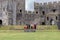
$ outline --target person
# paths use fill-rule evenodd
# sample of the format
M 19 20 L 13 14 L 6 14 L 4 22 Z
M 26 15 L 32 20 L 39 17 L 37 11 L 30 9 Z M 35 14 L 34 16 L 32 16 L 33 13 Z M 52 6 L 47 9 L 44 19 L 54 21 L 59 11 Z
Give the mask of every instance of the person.
M 34 29 L 36 29 L 36 24 L 34 24 Z
M 27 26 L 24 26 L 24 32 L 27 32 Z
M 30 29 L 30 24 L 27 24 L 27 29 Z
M 31 28 L 32 30 L 34 26 L 32 25 L 34 24 L 31 24 Z
M 25 26 L 24 29 L 27 29 L 27 26 Z

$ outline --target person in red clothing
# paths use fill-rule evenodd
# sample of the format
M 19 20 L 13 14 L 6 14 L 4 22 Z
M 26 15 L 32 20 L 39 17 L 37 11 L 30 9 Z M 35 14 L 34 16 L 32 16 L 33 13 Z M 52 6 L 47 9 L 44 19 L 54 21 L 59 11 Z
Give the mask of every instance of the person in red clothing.
M 27 26 L 25 26 L 24 29 L 27 29 Z
M 25 24 L 24 29 L 24 31 L 27 32 L 27 26 Z

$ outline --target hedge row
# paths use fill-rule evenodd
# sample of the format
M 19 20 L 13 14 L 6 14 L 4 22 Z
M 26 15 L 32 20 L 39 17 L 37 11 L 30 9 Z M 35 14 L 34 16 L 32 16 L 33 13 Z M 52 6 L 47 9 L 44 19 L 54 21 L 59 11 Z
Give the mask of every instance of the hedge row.
M 0 26 L 0 30 L 15 30 L 13 29 L 19 30 L 20 28 L 20 30 L 24 29 L 24 25 L 13 25 L 15 26 L 10 25 L 8 26 Z M 57 25 L 37 25 L 37 30 L 57 30 L 58 29 Z

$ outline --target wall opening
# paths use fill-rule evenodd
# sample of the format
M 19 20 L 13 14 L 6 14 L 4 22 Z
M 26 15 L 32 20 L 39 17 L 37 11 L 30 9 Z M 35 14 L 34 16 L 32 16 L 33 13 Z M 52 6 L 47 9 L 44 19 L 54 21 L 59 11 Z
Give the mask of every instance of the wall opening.
M 53 12 L 57 11 L 55 10 L 57 9 L 53 9 Z
M 50 25 L 54 25 L 55 24 L 53 19 L 50 20 Z
M 45 25 L 45 22 L 42 22 L 42 25 Z
M 50 20 L 50 25 L 52 25 L 52 23 L 53 19 Z
M 56 15 L 56 19 L 57 21 L 57 17 Z
M 0 25 L 2 25 L 2 20 L 0 20 Z
M 45 15 L 45 11 L 42 11 L 42 14 Z
M 38 11 L 36 11 L 36 14 L 38 14 Z
M 21 12 L 22 12 L 21 8 L 20 11 Z
M 47 17 L 47 20 L 49 20 L 49 17 Z

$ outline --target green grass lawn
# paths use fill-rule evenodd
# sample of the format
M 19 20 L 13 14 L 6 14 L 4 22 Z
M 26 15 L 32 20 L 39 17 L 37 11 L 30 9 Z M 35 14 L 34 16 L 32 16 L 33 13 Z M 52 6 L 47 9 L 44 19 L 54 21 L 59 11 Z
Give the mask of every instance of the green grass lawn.
M 21 31 L 15 32 L 1 32 L 0 30 L 0 40 L 60 40 L 60 32 L 54 31 L 56 32 L 50 32 L 52 31 L 46 32 L 48 31 L 44 32 L 19 32 Z

